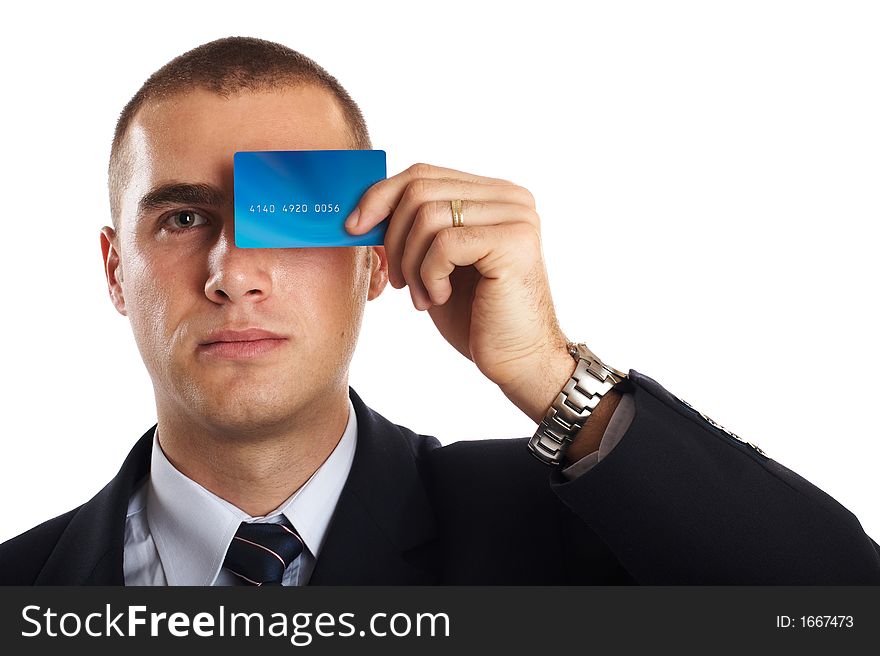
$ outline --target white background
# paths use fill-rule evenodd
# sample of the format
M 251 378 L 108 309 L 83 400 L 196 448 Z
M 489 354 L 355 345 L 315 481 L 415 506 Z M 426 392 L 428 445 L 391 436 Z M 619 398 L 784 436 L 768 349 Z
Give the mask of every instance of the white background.
M 110 222 L 105 182 L 109 147 L 117 114 L 150 73 L 183 51 L 220 36 L 247 35 L 279 41 L 317 60 L 346 87 L 364 111 L 375 147 L 387 150 L 389 176 L 418 161 L 515 181 L 534 193 L 542 221 L 544 250 L 560 323 L 570 338 L 587 342 L 611 365 L 645 373 L 832 495 L 858 516 L 869 535 L 879 540 L 877 378 L 878 181 L 880 177 L 880 20 L 876 3 L 803 1 L 506 3 L 236 2 L 15 4 L 5 10 L 2 31 L 3 227 L 2 274 L 2 456 L 0 460 L 0 541 L 89 500 L 115 473 L 132 445 L 156 420 L 152 388 L 126 321 L 109 303 L 99 247 L 99 229 Z M 414 310 L 407 290 L 388 289 L 369 305 L 350 382 L 366 402 L 393 421 L 449 442 L 461 439 L 523 437 L 536 427 L 438 334 L 427 314 Z

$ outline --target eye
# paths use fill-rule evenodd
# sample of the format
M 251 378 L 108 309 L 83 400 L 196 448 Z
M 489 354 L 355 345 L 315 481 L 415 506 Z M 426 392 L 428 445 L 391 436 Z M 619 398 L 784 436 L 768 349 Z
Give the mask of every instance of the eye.
M 171 232 L 181 232 L 188 228 L 199 225 L 198 220 L 202 218 L 202 223 L 207 223 L 204 216 L 198 212 L 193 210 L 182 210 L 173 213 L 167 217 L 163 223 L 168 226 L 171 226 Z

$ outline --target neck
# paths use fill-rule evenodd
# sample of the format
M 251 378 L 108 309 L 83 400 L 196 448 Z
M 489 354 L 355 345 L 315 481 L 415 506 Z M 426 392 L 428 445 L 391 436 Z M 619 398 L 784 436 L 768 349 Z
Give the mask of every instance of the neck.
M 173 466 L 190 479 L 254 517 L 264 516 L 274 510 L 304 484 L 335 449 L 347 425 L 349 408 L 347 383 L 342 390 L 329 396 L 322 393 L 320 405 L 312 403 L 306 405 L 301 412 L 280 424 L 276 422 L 264 429 L 255 429 L 251 423 L 247 431 L 197 422 L 193 418 L 170 407 L 158 412 L 158 440 L 163 452 Z

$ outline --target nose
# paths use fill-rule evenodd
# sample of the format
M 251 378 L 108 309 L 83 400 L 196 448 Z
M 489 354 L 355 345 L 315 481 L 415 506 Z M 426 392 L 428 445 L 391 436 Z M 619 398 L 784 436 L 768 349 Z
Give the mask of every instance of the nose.
M 272 294 L 271 255 L 266 249 L 244 249 L 235 246 L 231 227 L 228 223 L 230 229 L 223 229 L 209 255 L 209 275 L 205 287 L 205 293 L 209 300 L 218 304 L 255 303 L 263 301 Z

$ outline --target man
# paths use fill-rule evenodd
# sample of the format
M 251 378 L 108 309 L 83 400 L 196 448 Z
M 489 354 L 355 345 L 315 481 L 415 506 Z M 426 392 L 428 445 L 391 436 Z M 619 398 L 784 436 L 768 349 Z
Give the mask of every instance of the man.
M 111 301 L 130 323 L 154 386 L 158 421 L 135 444 L 118 475 L 89 502 L 0 545 L 0 582 L 5 584 L 216 585 L 390 584 L 833 584 L 880 583 L 880 549 L 850 512 L 817 488 L 707 418 L 637 371 L 616 372 L 562 334 L 556 319 L 541 251 L 539 218 L 530 192 L 508 181 L 419 163 L 370 187 L 346 225 L 352 234 L 362 234 L 390 215 L 384 247 L 277 249 L 237 249 L 233 242 L 232 155 L 235 151 L 372 148 L 360 111 L 334 78 L 308 58 L 275 43 L 232 37 L 212 42 L 178 57 L 151 76 L 122 112 L 112 146 L 109 176 L 112 225 L 101 230 L 101 247 Z M 441 334 L 539 426 L 534 438 L 464 442 L 441 447 L 436 439 L 393 424 L 363 403 L 347 379 L 366 301 L 381 295 L 386 283 L 408 287 L 416 309 L 427 310 Z

